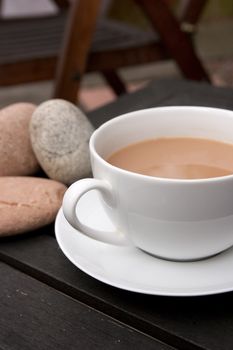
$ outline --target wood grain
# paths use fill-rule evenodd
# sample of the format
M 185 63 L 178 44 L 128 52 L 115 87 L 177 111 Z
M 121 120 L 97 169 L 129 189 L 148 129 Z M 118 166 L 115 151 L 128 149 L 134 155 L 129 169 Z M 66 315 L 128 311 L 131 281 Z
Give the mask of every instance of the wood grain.
M 103 314 L 89 307 L 18 271 L 0 262 L 1 283 L 0 294 L 1 301 L 0 306 L 1 323 L 0 321 L 0 348 L 4 349 L 25 350 L 37 349 L 41 350 L 88 349 L 124 349 L 135 348 L 144 350 L 145 349 L 172 350 L 172 348 L 167 346 L 128 327 L 124 326 Z
M 88 117 L 94 126 L 97 127 L 106 121 L 112 118 L 122 114 L 137 110 L 159 106 L 187 105 L 192 106 L 207 106 L 219 108 L 224 108 L 233 110 L 233 88 L 220 88 L 212 86 L 206 83 L 200 83 L 191 81 L 187 81 L 175 79 L 157 79 L 142 89 L 135 92 L 118 98 L 116 102 L 104 106 L 92 112 L 88 113 Z
M 183 350 L 195 350 L 205 349 L 220 350 L 223 342 L 227 346 L 223 349 L 229 349 L 233 341 L 232 327 L 233 321 L 233 307 L 231 303 L 232 293 L 208 297 L 194 298 L 175 298 L 150 296 L 124 291 L 104 284 L 85 274 L 70 263 L 60 250 L 55 239 L 51 236 L 41 235 L 33 237 L 27 234 L 26 238 L 6 240 L 0 244 L 0 259 L 15 268 L 67 295 L 134 328 L 165 343 Z M 218 330 L 213 336 L 213 330 Z
M 106 334 L 99 324 L 94 331 L 92 321 L 99 320 L 99 311 L 107 316 L 106 323 L 110 316 L 124 324 L 137 330 L 135 340 L 142 332 L 150 338 L 140 338 L 142 343 L 132 343 L 138 350 L 138 344 L 149 344 L 146 348 L 150 348 L 150 342 L 151 337 L 176 348 L 186 350 L 231 350 L 233 341 L 233 314 L 232 293 L 228 293 L 212 296 L 189 298 L 174 298 L 150 296 L 124 291 L 104 284 L 85 274 L 74 266 L 62 253 L 54 237 L 54 227 L 50 225 L 30 234 L 0 240 L 0 260 L 9 265 L 0 264 L 0 270 L 2 281 L 0 290 L 1 296 L 0 312 L 1 318 L 0 327 L 0 348 L 7 349 L 20 349 L 17 344 L 26 345 L 20 347 L 27 350 L 26 343 L 33 344 L 31 348 L 40 349 L 38 339 L 47 344 L 47 337 L 54 342 L 51 348 L 60 348 L 56 341 L 61 340 L 61 344 L 71 341 L 85 341 L 75 336 L 81 327 L 80 318 L 86 320 L 85 339 L 89 341 L 89 334 L 94 333 L 95 339 L 100 339 L 106 337 L 109 341 L 106 349 L 111 349 L 110 345 L 116 338 L 109 336 L 114 329 L 108 329 Z M 155 106 L 170 105 L 202 105 L 229 109 L 233 110 L 233 89 L 211 87 L 207 84 L 179 81 L 164 80 L 154 82 L 144 89 L 129 95 L 120 97 L 118 101 L 89 114 L 90 119 L 96 127 L 108 119 L 120 114 L 137 109 Z M 32 295 L 31 300 L 24 309 L 25 316 L 22 320 L 22 326 L 18 319 L 22 309 L 19 300 L 25 296 L 18 294 L 17 289 Z M 64 324 L 69 324 L 71 328 L 66 335 L 66 341 L 58 323 L 64 319 Z M 42 295 L 45 300 L 54 301 L 52 308 L 40 301 Z M 121 339 L 131 339 L 127 327 Z M 12 302 L 6 298 L 9 289 L 14 297 Z M 152 341 L 155 349 L 165 345 Z M 122 350 L 126 346 L 130 347 L 129 342 L 122 342 Z M 91 337 L 91 343 L 87 343 L 88 349 L 93 345 Z M 94 313 L 88 312 L 89 308 L 95 309 Z M 85 317 L 87 311 L 91 317 Z M 24 329 L 28 332 L 24 338 Z M 17 322 L 15 329 L 13 323 Z M 7 333 L 8 329 L 12 331 Z

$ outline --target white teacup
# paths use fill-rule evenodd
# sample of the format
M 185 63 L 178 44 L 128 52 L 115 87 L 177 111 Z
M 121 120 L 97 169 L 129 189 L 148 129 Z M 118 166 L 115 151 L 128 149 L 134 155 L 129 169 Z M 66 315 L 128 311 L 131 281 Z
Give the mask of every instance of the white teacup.
M 183 261 L 194 260 L 209 257 L 225 250 L 233 245 L 233 175 L 205 179 L 187 180 L 159 178 L 147 176 L 123 170 L 109 164 L 105 159 L 117 150 L 130 144 L 144 140 L 159 137 L 195 137 L 213 139 L 233 143 L 233 112 L 221 109 L 202 107 L 186 107 L 176 106 L 147 109 L 129 113 L 113 119 L 105 123 L 94 132 L 90 140 L 90 151 L 91 161 L 94 178 L 80 180 L 71 185 L 65 194 L 63 202 L 63 211 L 66 218 L 73 227 L 85 234 L 97 240 L 112 244 L 125 244 L 129 241 L 142 250 L 153 255 L 167 259 Z M 106 232 L 91 228 L 80 222 L 76 214 L 76 204 L 84 194 L 93 189 L 97 189 L 101 195 L 103 206 L 116 228 L 116 233 Z

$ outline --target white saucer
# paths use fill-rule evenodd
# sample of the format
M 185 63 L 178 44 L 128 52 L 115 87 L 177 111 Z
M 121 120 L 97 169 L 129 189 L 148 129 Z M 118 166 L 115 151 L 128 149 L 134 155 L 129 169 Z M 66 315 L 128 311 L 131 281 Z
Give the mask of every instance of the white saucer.
M 132 246 L 123 247 L 119 247 L 99 242 L 85 236 L 71 227 L 64 217 L 61 208 L 56 218 L 55 227 L 56 238 L 59 245 L 65 255 L 73 264 L 86 273 L 100 281 L 113 286 L 130 291 L 154 295 L 175 296 L 192 296 L 216 294 L 231 291 L 233 290 L 233 248 L 230 249 L 214 257 L 205 260 L 194 262 L 172 262 L 153 257 Z M 113 230 L 113 226 L 103 210 L 100 200 L 96 191 L 91 191 L 82 198 L 77 209 L 79 214 L 79 218 L 88 225 L 109 230 Z

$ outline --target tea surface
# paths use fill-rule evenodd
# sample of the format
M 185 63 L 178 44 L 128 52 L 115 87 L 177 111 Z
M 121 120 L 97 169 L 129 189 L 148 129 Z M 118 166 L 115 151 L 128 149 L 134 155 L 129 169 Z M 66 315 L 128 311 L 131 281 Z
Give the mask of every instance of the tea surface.
M 107 160 L 111 164 L 115 166 L 129 171 L 151 176 L 158 177 L 178 179 L 199 179 L 217 177 L 233 174 L 233 144 L 207 139 L 183 137 L 178 137 L 172 138 L 168 137 L 166 138 L 150 139 L 145 141 L 133 144 L 119 150 L 111 155 Z

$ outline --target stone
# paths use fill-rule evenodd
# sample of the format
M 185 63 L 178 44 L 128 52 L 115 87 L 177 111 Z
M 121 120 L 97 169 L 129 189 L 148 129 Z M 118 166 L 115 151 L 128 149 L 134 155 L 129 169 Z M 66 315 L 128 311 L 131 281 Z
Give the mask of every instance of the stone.
M 90 176 L 91 171 L 88 142 L 93 131 L 93 127 L 85 115 L 74 105 L 67 101 L 59 99 L 54 99 L 45 102 L 37 107 L 32 116 L 30 126 L 30 134 L 32 146 L 38 160 L 45 173 L 52 179 L 56 180 L 68 185 L 81 178 Z
M 15 103 L 0 110 L 0 176 L 10 176 L 31 175 L 37 172 L 39 168 L 39 164 L 36 158 L 31 145 L 29 130 L 29 125 L 32 114 L 37 106 L 30 103 Z
M 56 215 L 62 203 L 62 199 L 65 191 L 67 189 L 65 185 L 53 180 L 43 178 L 22 176 L 16 177 L 7 176 L 5 177 L 0 177 L 0 236 L 4 236 L 15 235 L 37 229 L 54 221 Z

